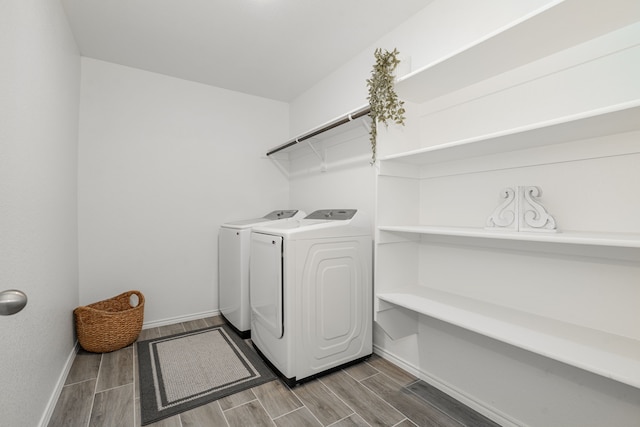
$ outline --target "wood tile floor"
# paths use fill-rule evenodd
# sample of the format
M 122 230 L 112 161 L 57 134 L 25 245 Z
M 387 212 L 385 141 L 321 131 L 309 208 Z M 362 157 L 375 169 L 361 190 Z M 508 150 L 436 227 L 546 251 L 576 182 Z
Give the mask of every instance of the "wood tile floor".
M 468 427 L 498 426 L 495 423 L 378 356 L 374 355 L 369 360 L 303 384 L 291 389 L 278 380 L 267 383 L 158 422 L 150 425 L 157 427 L 226 426 L 232 427 L 263 426 L 293 427 L 310 426 L 346 427 L 351 426 L 435 426 Z M 140 427 L 138 378 L 135 344 L 112 353 L 94 354 L 80 350 L 76 357 L 49 423 L 49 427 L 84 427 L 91 426 Z M 219 316 L 143 330 L 139 339 L 144 340 L 221 324 L 223 320 Z

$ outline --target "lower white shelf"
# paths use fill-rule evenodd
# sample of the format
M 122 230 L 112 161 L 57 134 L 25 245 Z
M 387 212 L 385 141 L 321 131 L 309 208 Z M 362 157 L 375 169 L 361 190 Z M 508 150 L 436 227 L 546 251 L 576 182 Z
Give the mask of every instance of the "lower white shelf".
M 421 286 L 415 286 L 376 294 L 380 300 L 417 312 L 518 347 L 620 382 L 640 389 L 640 341 L 540 316 Z
M 382 231 L 437 235 L 493 239 L 526 241 L 556 243 L 601 246 L 636 248 L 640 248 L 640 235 L 635 233 L 608 233 L 594 232 L 560 231 L 555 233 L 541 232 L 519 232 L 497 229 L 487 229 L 467 227 L 418 226 L 379 226 L 378 230 Z

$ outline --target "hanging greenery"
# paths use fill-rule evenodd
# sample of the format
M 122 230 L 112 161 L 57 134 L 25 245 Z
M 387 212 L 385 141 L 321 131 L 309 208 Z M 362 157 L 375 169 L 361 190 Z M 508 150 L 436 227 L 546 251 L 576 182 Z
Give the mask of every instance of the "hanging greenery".
M 394 72 L 400 61 L 397 57 L 399 53 L 396 48 L 391 52 L 377 48 L 374 53 L 376 61 L 371 72 L 371 78 L 367 79 L 367 83 L 369 94 L 368 98 L 370 107 L 370 111 L 369 115 L 372 120 L 370 131 L 370 139 L 372 150 L 372 165 L 376 160 L 377 124 L 382 123 L 387 127 L 389 122 L 401 125 L 404 125 L 405 114 L 404 102 L 400 100 L 395 92 L 394 85 Z

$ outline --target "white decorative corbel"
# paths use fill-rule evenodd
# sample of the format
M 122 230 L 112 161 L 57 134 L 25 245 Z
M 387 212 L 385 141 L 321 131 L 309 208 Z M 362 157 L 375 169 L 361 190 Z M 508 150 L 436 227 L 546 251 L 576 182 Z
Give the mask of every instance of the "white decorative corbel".
M 533 231 L 556 232 L 556 224 L 554 219 L 539 202 L 537 198 L 541 196 L 542 192 L 540 188 L 536 186 L 528 186 L 524 187 L 519 187 L 520 205 L 519 231 Z
M 546 210 L 537 199 L 542 193 L 541 189 L 536 186 L 516 186 L 516 187 L 503 189 L 500 194 L 505 200 L 498 206 L 487 220 L 486 228 L 491 229 L 500 229 L 514 231 L 556 232 L 556 224 L 554 219 Z
M 488 219 L 486 224 L 487 228 L 499 228 L 516 231 L 518 230 L 518 223 L 517 208 L 518 200 L 516 197 L 516 193 L 513 188 L 504 188 L 500 193 L 501 198 L 505 199 L 494 211 Z

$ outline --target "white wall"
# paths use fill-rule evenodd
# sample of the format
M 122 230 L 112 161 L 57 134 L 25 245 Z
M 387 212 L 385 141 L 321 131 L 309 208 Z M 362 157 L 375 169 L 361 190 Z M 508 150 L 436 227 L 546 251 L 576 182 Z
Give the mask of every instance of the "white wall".
M 80 300 L 82 304 L 104 299 L 130 289 L 139 289 L 146 296 L 145 323 L 160 323 L 217 311 L 217 239 L 219 226 L 226 221 L 257 217 L 272 210 L 288 208 L 288 182 L 265 156 L 267 149 L 284 141 L 287 137 L 288 104 L 282 103 L 83 57 L 80 124 L 79 173 Z
M 0 230 L 0 290 L 15 288 L 24 290 L 30 300 L 24 310 L 12 316 L 0 316 L 0 424 L 4 426 L 34 426 L 46 418 L 54 403 L 55 392 L 64 380 L 63 372 L 72 354 L 74 339 L 72 310 L 78 303 L 77 236 L 77 139 L 80 68 L 79 54 L 58 0 L 8 0 L 0 3 L 0 64 Z

